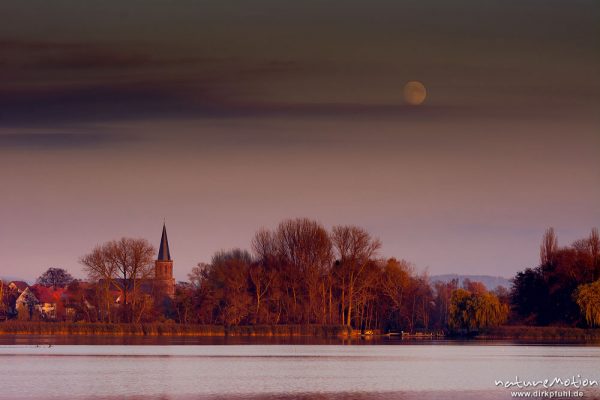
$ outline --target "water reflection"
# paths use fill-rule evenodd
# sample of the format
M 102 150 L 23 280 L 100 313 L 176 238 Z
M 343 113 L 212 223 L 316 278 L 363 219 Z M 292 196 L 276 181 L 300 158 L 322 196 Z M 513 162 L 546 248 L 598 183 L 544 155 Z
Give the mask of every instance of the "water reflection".
M 7 345 L 166 345 L 170 346 L 177 345 L 265 345 L 269 344 L 276 345 L 466 345 L 470 346 L 481 345 L 558 345 L 587 346 L 600 346 L 600 341 L 596 340 L 591 341 L 579 340 L 557 342 L 552 340 L 543 341 L 539 340 L 471 340 L 449 339 L 403 339 L 396 337 L 372 337 L 367 340 L 359 337 L 354 338 L 325 338 L 305 336 L 276 336 L 270 337 L 248 336 L 156 336 L 70 335 L 0 335 L 0 346 Z
M 479 345 L 445 343 L 441 345 L 406 344 L 395 346 L 358 346 L 318 345 L 300 343 L 283 345 L 269 344 L 190 345 L 166 343 L 159 345 L 65 345 L 55 344 L 50 347 L 24 343 L 0 346 L 0 399 L 103 399 L 161 399 L 168 400 L 225 399 L 256 400 L 279 399 L 330 400 L 345 399 L 510 399 L 510 390 L 494 386 L 494 379 L 508 380 L 517 376 L 529 379 L 538 379 L 579 375 L 600 380 L 600 347 L 569 346 Z M 596 389 L 584 391 L 587 399 L 599 397 Z M 244 340 L 249 338 L 226 338 Z

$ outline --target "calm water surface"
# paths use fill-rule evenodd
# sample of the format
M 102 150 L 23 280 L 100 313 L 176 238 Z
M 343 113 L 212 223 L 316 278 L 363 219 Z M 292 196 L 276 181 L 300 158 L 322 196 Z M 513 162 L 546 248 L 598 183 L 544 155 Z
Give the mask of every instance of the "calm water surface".
M 61 344 L 47 345 L 53 338 L 37 338 L 37 345 L 29 338 L 3 338 L 0 342 L 0 399 L 159 399 L 163 400 L 222 399 L 296 399 L 315 400 L 344 399 L 511 399 L 511 390 L 495 386 L 494 380 L 536 380 L 577 377 L 600 380 L 600 346 L 517 345 L 504 343 L 474 344 L 439 342 L 362 345 L 324 344 L 305 344 L 301 338 L 291 344 L 224 344 L 223 338 L 207 339 L 209 344 L 178 344 L 186 340 L 157 345 L 119 345 Z M 587 399 L 600 398 L 600 390 L 596 387 L 580 389 Z M 252 342 L 247 339 L 237 339 L 245 343 Z M 552 390 L 566 390 L 555 386 Z

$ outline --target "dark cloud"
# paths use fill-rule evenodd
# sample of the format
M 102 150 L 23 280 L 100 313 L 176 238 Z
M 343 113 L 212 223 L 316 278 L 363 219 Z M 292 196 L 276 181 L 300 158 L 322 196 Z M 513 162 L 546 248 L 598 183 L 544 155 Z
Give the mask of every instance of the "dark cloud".
M 52 87 L 19 88 L 0 90 L 0 125 L 7 127 L 42 126 L 47 124 L 62 126 L 74 123 L 134 120 L 217 118 L 261 118 L 265 117 L 296 118 L 342 117 L 349 118 L 397 118 L 420 121 L 482 119 L 500 120 L 505 118 L 520 119 L 547 117 L 547 109 L 542 105 L 523 108 L 507 107 L 428 105 L 416 107 L 406 105 L 402 102 L 376 104 L 344 102 L 301 102 L 254 100 L 241 99 L 236 92 L 227 88 L 215 86 L 214 82 L 183 81 L 147 81 L 116 83 L 72 85 Z M 569 114 L 571 108 L 563 107 L 554 112 L 554 118 Z
M 135 50 L 135 44 L 124 47 L 108 43 L 42 41 L 11 40 L 0 40 L 0 55 L 4 62 L 2 66 L 6 69 L 11 68 L 21 70 L 85 70 L 90 69 L 98 71 L 114 69 L 149 68 L 213 63 L 215 59 L 196 57 L 162 57 Z
M 187 5 L 186 12 L 153 4 L 138 10 L 97 2 L 98 12 L 83 25 L 78 19 L 73 33 L 43 36 L 31 28 L 35 21 L 58 23 L 64 19 L 76 19 L 77 13 L 67 15 L 41 4 L 51 16 L 32 16 L 17 23 L 9 19 L 14 31 L 0 29 L 0 121 L 3 127 L 154 118 L 174 118 L 292 116 L 341 116 L 455 118 L 553 117 L 581 107 L 587 110 L 600 102 L 597 73 L 598 57 L 592 33 L 596 31 L 597 13 L 590 12 L 591 2 L 583 0 L 570 7 L 556 1 L 545 2 L 531 1 L 516 5 L 493 2 L 485 5 L 468 0 L 456 3 L 416 2 L 402 3 L 379 1 L 377 7 L 351 1 L 341 10 L 336 5 L 305 4 L 281 5 L 267 0 L 256 6 L 241 5 L 234 10 L 216 5 L 204 7 Z M 405 107 L 400 94 L 404 81 L 422 79 L 432 91 L 425 108 L 417 109 Z M 112 7 L 124 18 L 106 23 Z M 161 21 L 160 29 L 150 29 L 146 21 Z M 538 11 L 539 19 L 532 24 L 529 16 Z M 17 20 L 25 15 L 23 10 L 12 15 Z M 8 12 L 22 7 L 5 5 Z
M 394 102 L 327 101 L 327 96 L 336 97 L 336 88 L 321 88 L 311 96 L 291 101 L 281 94 L 268 96 L 263 93 L 279 78 L 295 80 L 290 91 L 303 88 L 298 82 L 309 81 L 319 74 L 348 80 L 343 69 L 315 65 L 287 59 L 248 60 L 244 58 L 176 57 L 158 57 L 140 50 L 133 51 L 125 46 L 79 42 L 4 40 L 0 44 L 0 53 L 4 62 L 0 64 L 0 75 L 8 76 L 12 74 L 15 78 L 0 87 L 0 125 L 5 126 L 38 126 L 50 123 L 56 126 L 80 122 L 99 122 L 134 119 L 192 118 L 317 117 L 337 116 L 348 117 L 396 117 L 427 120 L 478 117 L 504 118 L 508 113 L 514 118 L 541 116 L 547 111 L 542 107 L 536 105 L 525 108 L 467 106 L 436 104 L 416 108 L 405 106 L 401 98 Z M 454 79 L 463 70 L 473 78 L 478 70 L 466 64 L 456 64 L 445 68 L 435 65 L 422 69 L 428 74 L 441 76 L 445 73 L 448 80 Z M 566 95 L 555 96 L 564 100 Z M 499 88 L 507 92 L 511 88 Z M 548 99 L 552 98 L 542 93 Z
M 142 50 L 144 46 L 132 44 L 119 46 L 102 43 L 8 40 L 0 40 L 0 75 L 8 79 L 0 88 L 0 125 L 9 126 L 38 125 L 48 123 L 67 123 L 85 121 L 104 121 L 128 119 L 151 118 L 235 116 L 264 112 L 267 108 L 245 103 L 238 98 L 256 90 L 247 88 L 260 81 L 283 75 L 299 73 L 303 68 L 298 62 L 283 59 L 249 60 L 227 58 L 184 56 L 158 56 Z
M 198 88 L 194 93 L 178 85 L 164 86 L 160 87 L 141 84 L 122 85 L 92 86 L 54 90 L 50 93 L 38 91 L 0 93 L 0 120 L 4 126 L 37 126 L 51 123 L 59 125 L 80 122 L 103 122 L 116 120 L 194 118 L 249 118 L 272 117 L 323 117 L 336 116 L 364 118 L 382 117 L 425 118 L 432 119 L 460 117 L 467 111 L 456 107 L 441 107 L 437 106 L 417 108 L 396 104 L 321 103 L 245 102 L 211 93 L 210 89 Z
M 5 125 L 39 125 L 47 122 L 62 123 L 89 121 L 105 121 L 140 118 L 164 115 L 183 115 L 197 109 L 203 104 L 209 104 L 213 97 L 198 87 L 195 92 L 197 98 L 192 102 L 189 98 L 190 91 L 183 82 L 140 81 L 119 83 L 56 85 L 52 87 L 17 87 L 0 91 L 0 121 Z

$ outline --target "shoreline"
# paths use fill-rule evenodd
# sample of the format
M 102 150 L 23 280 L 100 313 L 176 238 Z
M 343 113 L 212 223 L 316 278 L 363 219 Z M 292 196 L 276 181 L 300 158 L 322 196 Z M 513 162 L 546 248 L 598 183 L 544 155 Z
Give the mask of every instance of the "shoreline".
M 89 323 L 5 321 L 0 324 L 0 335 L 44 335 L 77 336 L 178 336 L 195 337 L 225 337 L 230 336 L 253 337 L 300 337 L 343 338 L 352 336 L 351 329 L 345 326 L 335 325 L 266 325 L 244 326 L 200 325 L 185 325 L 169 323 Z
M 84 323 L 27 321 L 5 321 L 0 323 L 0 336 L 13 335 L 37 335 L 118 337 L 233 337 L 290 337 L 339 338 L 373 340 L 389 338 L 389 334 L 361 335 L 360 332 L 343 325 L 252 325 L 238 326 L 206 325 L 183 325 L 171 323 Z M 437 340 L 457 340 L 475 341 L 498 340 L 577 341 L 600 341 L 600 329 L 587 329 L 570 327 L 534 326 L 511 326 L 507 325 L 488 329 L 472 335 L 423 336 L 421 337 L 410 335 L 405 339 L 399 338 L 399 340 L 416 340 L 420 341 Z

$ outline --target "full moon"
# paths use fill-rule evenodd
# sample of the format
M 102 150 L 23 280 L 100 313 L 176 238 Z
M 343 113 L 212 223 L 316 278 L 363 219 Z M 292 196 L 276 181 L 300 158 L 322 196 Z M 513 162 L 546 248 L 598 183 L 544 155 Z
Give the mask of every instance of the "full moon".
M 421 82 L 417 81 L 409 81 L 404 87 L 404 98 L 406 102 L 410 105 L 414 106 L 421 105 L 425 101 L 427 93 L 425 86 Z

